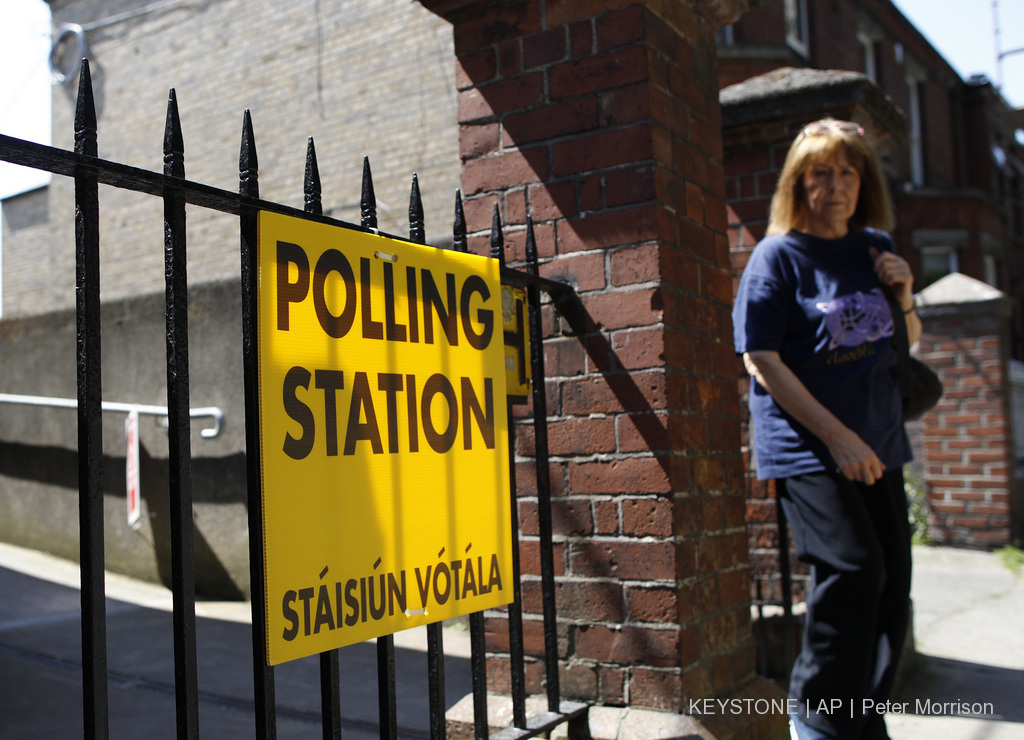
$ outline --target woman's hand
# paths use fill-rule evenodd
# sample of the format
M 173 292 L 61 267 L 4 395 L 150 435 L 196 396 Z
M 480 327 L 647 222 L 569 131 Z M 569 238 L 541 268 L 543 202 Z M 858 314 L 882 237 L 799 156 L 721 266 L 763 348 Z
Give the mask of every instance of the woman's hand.
M 848 428 L 814 397 L 775 351 L 754 351 L 743 354 L 744 363 L 748 371 L 782 408 L 825 443 L 840 472 L 849 479 L 870 485 L 880 479 L 885 470 L 885 466 L 871 448 L 853 431 Z
M 885 466 L 871 448 L 853 431 L 838 422 L 834 432 L 822 434 L 822 439 L 826 444 L 840 472 L 849 480 L 862 482 L 870 486 L 881 478 L 885 470 Z
M 880 281 L 885 284 L 890 286 L 895 297 L 904 311 L 912 310 L 914 304 L 913 293 L 913 282 L 914 278 L 908 263 L 904 259 L 890 251 L 880 252 L 874 247 L 869 250 L 874 263 L 874 269 Z
M 915 303 L 913 291 L 913 282 L 914 278 L 907 261 L 890 251 L 880 252 L 872 246 L 869 251 L 874 263 L 874 268 L 879 279 L 883 283 L 890 286 L 894 297 L 901 307 L 906 322 L 909 342 L 912 347 L 920 336 L 923 327 L 915 311 Z

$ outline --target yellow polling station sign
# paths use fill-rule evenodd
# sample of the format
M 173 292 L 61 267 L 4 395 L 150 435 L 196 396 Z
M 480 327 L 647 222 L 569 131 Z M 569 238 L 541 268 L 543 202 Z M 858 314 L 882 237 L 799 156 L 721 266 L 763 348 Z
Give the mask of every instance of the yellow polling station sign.
M 505 604 L 512 601 L 511 520 L 500 275 L 497 261 L 263 211 L 258 220 L 258 359 L 268 663 L 272 665 L 416 626 Z

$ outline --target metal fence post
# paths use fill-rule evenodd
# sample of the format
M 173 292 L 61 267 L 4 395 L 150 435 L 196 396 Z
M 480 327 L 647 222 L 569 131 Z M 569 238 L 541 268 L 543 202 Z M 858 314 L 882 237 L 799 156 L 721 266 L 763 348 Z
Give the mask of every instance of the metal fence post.
M 560 693 L 557 636 L 557 618 L 555 594 L 552 523 L 547 427 L 547 415 L 541 317 L 540 295 L 537 287 L 531 285 L 528 291 L 532 372 L 534 380 L 532 391 L 536 457 L 536 469 L 538 493 L 538 517 L 542 582 L 543 619 L 545 642 L 546 686 L 549 711 L 558 713 L 560 704 Z M 539 276 L 539 263 L 531 216 L 527 216 L 526 257 L 529 269 L 535 276 Z
M 320 653 L 321 712 L 322 740 L 340 740 L 342 736 L 341 721 L 339 651 L 335 649 Z M 322 216 L 322 195 L 321 184 L 313 137 L 308 137 L 304 179 L 304 212 Z
M 75 167 L 76 224 L 76 296 L 80 539 L 84 732 L 88 738 L 106 738 L 109 732 L 107 671 L 102 472 L 102 411 L 101 354 L 98 178 L 94 169 Z M 75 122 L 75 154 L 98 157 L 96 115 L 89 63 L 82 59 Z
M 395 671 L 394 638 L 390 635 L 377 638 L 376 645 L 378 680 L 378 698 L 379 736 L 382 740 L 395 740 L 397 736 L 397 707 L 395 691 Z M 376 230 L 378 225 L 376 200 L 368 157 L 364 157 L 361 196 L 361 225 L 367 229 Z
M 194 529 L 192 499 L 188 333 L 188 299 L 185 221 L 185 203 L 180 193 L 169 191 L 164 194 L 166 338 L 170 508 L 176 710 L 178 738 L 195 738 L 199 737 L 195 603 L 194 552 Z M 185 179 L 184 145 L 175 91 L 169 93 L 164 139 L 164 175 Z
M 257 251 L 257 206 L 243 206 L 240 210 L 240 238 L 244 377 L 247 480 L 247 510 L 248 514 L 254 689 L 256 733 L 258 740 L 274 740 L 276 736 L 276 712 L 273 668 L 267 664 L 266 643 L 264 549 L 262 539 L 262 496 L 258 396 L 258 344 L 256 267 Z M 240 181 L 239 194 L 254 199 L 259 197 L 258 162 L 250 112 L 245 110 L 239 164 Z
M 524 640 L 523 635 L 520 553 L 519 537 L 520 533 L 515 458 L 515 426 L 513 422 L 513 402 L 507 398 L 509 474 L 512 560 L 513 566 L 513 600 L 508 606 L 509 662 L 513 717 L 513 726 L 523 729 L 527 726 L 525 703 L 526 698 Z M 498 260 L 501 267 L 505 267 L 505 255 L 504 242 L 500 229 L 500 215 L 496 205 L 492 213 L 491 257 Z

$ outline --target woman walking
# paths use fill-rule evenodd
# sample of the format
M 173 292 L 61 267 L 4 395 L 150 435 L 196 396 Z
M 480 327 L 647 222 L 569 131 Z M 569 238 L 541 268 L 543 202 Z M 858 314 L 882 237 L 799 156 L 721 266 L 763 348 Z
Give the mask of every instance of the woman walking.
M 758 479 L 774 479 L 792 530 L 797 556 L 813 566 L 803 645 L 790 676 L 791 730 L 798 740 L 887 739 L 884 717 L 870 708 L 888 700 L 908 625 L 911 570 L 910 535 L 901 468 L 912 455 L 903 426 L 896 353 L 891 343 L 894 322 L 905 320 L 911 345 L 922 330 L 914 309 L 913 276 L 906 261 L 895 254 L 887 232 L 893 221 L 891 201 L 878 159 L 858 124 L 826 118 L 804 127 L 790 147 L 771 206 L 768 235 L 754 250 L 742 276 L 734 311 L 735 344 L 752 378 L 749 399 Z M 895 316 L 884 294 L 890 290 L 903 314 Z

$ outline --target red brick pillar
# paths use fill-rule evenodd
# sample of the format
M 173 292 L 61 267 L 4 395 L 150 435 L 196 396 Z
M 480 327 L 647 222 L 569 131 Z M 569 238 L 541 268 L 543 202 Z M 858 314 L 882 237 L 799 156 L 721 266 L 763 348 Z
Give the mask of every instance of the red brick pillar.
M 556 543 L 562 694 L 603 703 L 688 711 L 694 701 L 729 695 L 752 682 L 754 674 L 742 461 L 739 450 L 739 408 L 730 316 L 732 298 L 715 54 L 715 24 L 700 8 L 718 8 L 719 2 L 481 2 L 420 0 L 454 22 L 464 205 L 469 228 L 478 232 L 477 250 L 484 252 L 493 204 L 500 204 L 512 260 L 522 260 L 526 213 L 532 212 L 544 275 L 573 282 L 589 315 L 583 330 L 545 308 L 547 388 Z M 520 439 L 519 491 L 526 563 L 535 545 L 536 504 L 531 436 Z M 525 583 L 524 608 L 539 613 L 539 582 Z M 491 687 L 504 689 L 506 672 L 500 655 L 491 663 Z M 542 669 L 529 669 L 530 690 L 538 692 Z M 505 624 L 490 624 L 495 636 L 505 633 Z M 527 648 L 540 655 L 539 640 Z
M 1010 384 L 1008 363 L 1012 304 L 1006 295 L 980 281 L 955 273 L 926 288 L 918 297 L 924 330 L 915 354 L 937 371 L 944 383 L 944 397 L 938 406 L 923 417 L 921 424 L 924 482 L 928 497 L 930 535 L 936 543 L 970 547 L 985 548 L 1008 544 L 1011 538 L 1011 517 L 1016 488 L 1013 430 L 1009 408 Z

